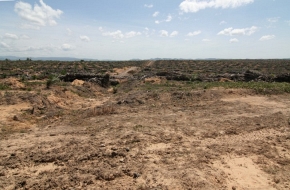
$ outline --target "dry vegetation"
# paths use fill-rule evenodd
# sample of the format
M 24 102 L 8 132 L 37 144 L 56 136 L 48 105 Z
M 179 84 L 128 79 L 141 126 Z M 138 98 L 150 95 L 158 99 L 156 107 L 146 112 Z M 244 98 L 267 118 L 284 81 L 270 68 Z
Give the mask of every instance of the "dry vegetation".
M 188 61 L 174 60 L 115 62 L 92 62 L 14 61 L 7 60 L 0 62 L 0 149 L 0 189 L 217 189 L 290 189 L 290 83 L 286 81 L 290 71 L 290 60 L 242 60 Z M 93 73 L 99 76 L 106 73 L 110 75 L 109 87 L 103 88 L 104 79 L 75 80 L 71 82 L 62 81 L 60 77 L 68 73 L 80 73 L 86 77 Z M 277 82 L 280 75 L 285 82 Z

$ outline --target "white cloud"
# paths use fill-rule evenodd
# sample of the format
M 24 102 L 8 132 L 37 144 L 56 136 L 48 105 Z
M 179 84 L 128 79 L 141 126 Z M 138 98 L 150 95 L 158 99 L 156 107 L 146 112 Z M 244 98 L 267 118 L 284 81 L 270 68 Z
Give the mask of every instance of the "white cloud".
M 109 36 L 114 38 L 115 39 L 131 38 L 137 36 L 142 35 L 142 33 L 141 32 L 131 31 L 124 34 L 123 33 L 122 31 L 118 30 L 113 32 L 108 32 L 101 34 L 104 36 Z
M 168 15 L 166 20 L 164 21 L 169 22 L 172 20 L 172 16 L 170 15 Z
M 229 8 L 234 8 L 248 4 L 254 2 L 254 0 L 184 0 L 179 6 L 180 10 L 187 13 L 190 12 L 197 12 L 200 10 L 208 8 L 224 8 L 222 9 Z
M 65 46 L 61 47 L 57 47 L 53 46 L 50 44 L 51 45 L 42 46 L 36 47 L 38 46 L 30 46 L 20 47 L 16 45 L 12 46 L 7 45 L 7 44 L 2 42 L 1 44 L 0 42 L 0 47 L 2 47 L 8 52 L 19 52 L 36 51 L 52 51 L 56 49 L 61 49 L 65 48 Z
M 146 27 L 144 31 L 143 30 L 143 34 L 147 37 L 149 37 L 149 36 L 154 34 L 155 32 L 154 28 L 153 30 L 151 29 L 150 31 L 150 29 Z
M 280 17 L 271 17 L 273 18 L 268 18 L 267 20 L 269 24 L 268 23 L 267 28 L 270 28 L 275 27 L 275 23 L 277 23 L 279 21 Z
M 104 31 L 103 27 L 100 26 L 98 29 L 101 33 L 102 32 Z
M 170 35 L 170 37 L 174 37 L 178 35 L 178 31 L 173 31 Z
M 14 11 L 22 18 L 26 20 L 31 24 L 28 25 L 45 26 L 47 25 L 52 26 L 57 24 L 57 23 L 55 19 L 61 17 L 59 16 L 63 13 L 60 9 L 55 10 L 43 2 L 43 0 L 39 0 L 40 4 L 41 5 L 35 4 L 33 8 L 29 3 L 27 3 L 20 1 L 15 4 Z
M 168 31 L 164 30 L 160 30 L 162 31 L 159 31 L 161 37 L 168 37 L 169 36 Z
M 153 4 L 145 4 L 144 7 L 148 8 L 152 8 L 153 6 Z
M 68 44 L 63 44 L 61 47 L 62 50 L 65 51 L 69 51 L 74 49 L 72 45 Z
M 20 39 L 30 39 L 30 37 L 26 35 L 22 35 L 21 34 Z
M 160 22 L 160 20 L 156 20 L 155 23 L 155 24 L 159 24 L 163 22 L 172 22 L 170 21 L 174 18 L 169 14 L 165 20 L 161 20 Z
M 20 28 L 25 29 L 31 29 L 36 30 L 40 30 L 40 27 L 38 26 L 28 24 L 24 23 L 22 23 L 20 27 Z
M 72 35 L 72 30 L 69 28 L 65 29 L 67 30 L 67 33 L 69 36 Z
M 230 38 L 230 43 L 236 43 L 240 41 L 236 38 L 232 38 L 231 40 Z
M 270 40 L 276 37 L 274 36 L 276 35 L 267 35 L 263 36 L 258 40 L 263 41 Z
M 189 36 L 191 37 L 194 36 L 201 34 L 201 31 L 199 29 L 198 31 L 190 32 L 186 35 Z
M 201 41 L 206 42 L 210 42 L 210 39 L 204 39 Z
M 85 42 L 89 42 L 90 40 L 91 39 L 87 36 L 80 36 L 80 39 Z
M 274 17 L 272 18 L 268 18 L 267 20 L 268 22 L 273 23 L 278 22 L 280 17 Z
M 222 21 L 218 24 L 222 25 L 228 23 L 226 21 Z
M 124 33 L 123 35 L 122 31 L 118 30 L 117 31 L 111 32 L 109 32 L 103 33 L 103 36 L 110 36 L 116 39 L 119 39 L 124 38 Z
M 10 46 L 7 44 L 3 42 L 0 43 L 1 47 L 5 48 L 9 48 Z
M 154 12 L 152 16 L 155 17 L 156 17 L 160 14 L 159 13 L 157 10 L 156 12 Z
M 143 33 L 139 32 L 131 31 L 125 34 L 126 39 L 127 38 L 130 38 L 141 35 Z
M 7 33 L 6 33 L 5 32 L 4 38 L 9 39 L 11 39 L 16 40 L 20 38 L 15 34 Z
M 253 26 L 250 28 L 235 29 L 231 27 L 229 28 L 227 28 L 219 32 L 218 35 L 226 35 L 230 36 L 239 35 L 248 35 L 248 36 L 253 34 L 254 33 L 258 30 L 258 27 L 254 26 Z
M 169 32 L 165 30 L 160 30 L 159 33 L 161 37 L 174 37 L 178 35 L 178 31 L 174 31 L 169 34 Z

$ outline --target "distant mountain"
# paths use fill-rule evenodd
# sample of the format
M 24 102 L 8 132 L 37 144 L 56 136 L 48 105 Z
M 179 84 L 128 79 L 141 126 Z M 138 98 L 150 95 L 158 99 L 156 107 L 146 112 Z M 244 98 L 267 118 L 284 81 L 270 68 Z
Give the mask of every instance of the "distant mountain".
M 0 60 L 6 60 L 4 59 L 15 60 L 25 60 L 28 58 L 33 59 L 31 60 L 35 60 L 50 61 L 48 60 L 55 61 L 78 61 L 82 60 L 87 61 L 117 61 L 119 60 L 105 59 L 100 59 L 102 60 L 94 59 L 81 58 L 67 57 L 26 57 L 8 56 L 0 56 Z M 231 59 L 213 58 L 198 58 L 194 59 L 174 58 L 160 58 L 142 59 L 134 58 L 127 61 L 134 61 L 151 60 L 155 60 L 153 61 L 162 60 L 231 60 Z M 285 60 L 290 60 L 290 58 L 282 58 Z M 246 57 L 245 59 L 247 59 Z
M 78 61 L 83 60 L 87 61 L 91 60 L 93 61 L 97 61 L 97 59 L 84 59 L 69 57 L 27 57 L 33 60 L 38 60 L 49 61 L 47 60 L 56 61 Z M 15 60 L 25 60 L 28 58 L 26 57 L 9 56 L 0 56 L 0 60 L 6 60 L 4 59 Z

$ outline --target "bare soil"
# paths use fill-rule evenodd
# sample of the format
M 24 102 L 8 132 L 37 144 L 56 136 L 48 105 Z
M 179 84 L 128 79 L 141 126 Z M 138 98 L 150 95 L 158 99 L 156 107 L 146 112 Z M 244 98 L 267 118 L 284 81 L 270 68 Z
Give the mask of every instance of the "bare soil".
M 290 189 L 290 101 L 289 94 L 271 95 L 256 94 L 250 90 L 216 88 L 212 89 L 186 90 L 175 88 L 170 90 L 158 89 L 146 90 L 143 82 L 133 82 L 124 85 L 134 86 L 127 91 L 127 86 L 123 86 L 115 93 L 88 82 L 78 82 L 77 84 L 53 85 L 50 89 L 46 89 L 44 84 L 31 91 L 25 91 L 16 88 L 8 91 L 0 91 L 0 189 L 189 189 Z M 115 72 L 120 76 L 127 75 L 129 68 Z M 20 81 L 16 84 L 23 89 Z

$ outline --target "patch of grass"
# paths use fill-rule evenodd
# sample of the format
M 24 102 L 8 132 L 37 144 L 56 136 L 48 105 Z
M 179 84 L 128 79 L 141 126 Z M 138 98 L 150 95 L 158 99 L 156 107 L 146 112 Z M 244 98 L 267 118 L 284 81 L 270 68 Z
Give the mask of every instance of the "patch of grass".
M 150 132 L 152 130 L 151 127 L 147 126 L 139 125 L 135 125 L 133 128 L 134 131 L 141 132 Z
M 116 112 L 116 110 L 114 106 L 110 105 L 111 106 L 104 106 L 98 107 L 94 107 L 88 114 L 89 117 L 97 116 L 102 115 L 106 115 L 115 114 Z
M 50 75 L 46 82 L 46 88 L 49 89 L 50 89 L 51 85 L 57 82 L 59 82 L 59 78 L 57 76 L 51 75 Z
M 249 89 L 253 90 L 257 93 L 262 94 L 273 94 L 286 93 L 290 93 L 290 83 L 282 82 L 284 83 L 279 83 L 275 82 L 271 83 L 267 82 L 192 82 L 178 83 L 171 81 L 173 82 L 168 82 L 161 84 L 153 84 L 147 83 L 142 87 L 146 90 L 151 90 L 149 91 L 163 89 L 167 91 L 170 91 L 176 89 L 182 90 L 203 89 L 209 89 L 217 87 L 222 87 L 228 89 Z
M 198 88 L 209 89 L 215 87 L 222 87 L 228 89 L 232 88 L 235 89 L 239 89 L 237 88 L 244 89 L 251 89 L 258 93 L 264 94 L 275 93 L 290 93 L 290 83 L 278 83 L 258 82 L 199 82 L 197 83 L 193 83 L 192 86 L 193 89 L 200 89 Z
M 274 175 L 278 173 L 279 172 L 279 168 L 276 166 L 265 166 L 263 169 L 266 173 Z
M 0 138 L 3 134 L 3 136 L 8 135 L 15 133 L 26 133 L 27 131 L 27 129 L 18 129 L 12 126 L 11 126 L 3 125 L 5 126 L 1 126 L 0 129 Z
M 9 88 L 10 87 L 4 84 L 0 83 L 0 90 L 8 90 Z

